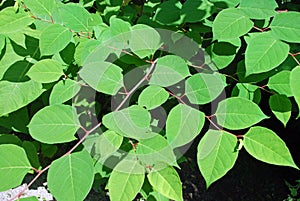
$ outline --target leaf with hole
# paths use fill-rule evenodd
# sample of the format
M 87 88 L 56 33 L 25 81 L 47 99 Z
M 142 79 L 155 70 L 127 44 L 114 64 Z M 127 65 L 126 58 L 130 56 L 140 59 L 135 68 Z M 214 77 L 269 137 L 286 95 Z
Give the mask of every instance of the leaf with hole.
M 200 141 L 198 145 L 197 158 L 198 167 L 206 182 L 207 189 L 211 184 L 225 175 L 234 165 L 236 161 L 238 156 L 238 152 L 236 149 L 237 141 L 236 137 L 224 131 L 212 130 L 208 130 Z
M 158 86 L 152 85 L 149 86 L 143 90 L 139 96 L 138 101 L 138 105 L 145 107 L 149 110 L 151 110 L 161 105 L 165 102 L 166 102 L 169 96 L 168 92 L 163 88 Z
M 254 157 L 259 160 L 268 163 L 277 165 L 295 167 L 293 168 L 299 169 L 294 162 L 290 153 L 283 140 L 279 137 L 270 129 L 258 126 L 250 128 L 248 132 L 244 135 L 243 143 L 247 152 Z

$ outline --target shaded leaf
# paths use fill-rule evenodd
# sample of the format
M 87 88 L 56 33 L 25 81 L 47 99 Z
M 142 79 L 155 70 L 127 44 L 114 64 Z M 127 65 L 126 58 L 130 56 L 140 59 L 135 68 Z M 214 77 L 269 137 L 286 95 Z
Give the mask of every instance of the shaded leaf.
M 285 95 L 275 94 L 270 97 L 269 102 L 270 108 L 275 116 L 276 116 L 276 118 L 282 122 L 285 127 L 286 125 L 289 120 L 291 116 L 292 105 L 290 101 Z

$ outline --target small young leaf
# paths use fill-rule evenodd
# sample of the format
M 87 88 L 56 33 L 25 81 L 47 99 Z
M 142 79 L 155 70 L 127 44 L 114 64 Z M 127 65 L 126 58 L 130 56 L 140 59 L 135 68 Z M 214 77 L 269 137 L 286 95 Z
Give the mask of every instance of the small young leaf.
M 258 105 L 247 99 L 239 97 L 232 97 L 224 100 L 219 103 L 215 114 L 218 124 L 228 129 L 235 130 L 243 129 L 251 126 L 259 122 L 264 119 L 268 118 L 261 110 Z
M 249 130 L 244 136 L 244 146 L 248 153 L 257 159 L 267 163 L 284 166 L 289 166 L 294 168 L 299 169 L 294 162 L 290 153 L 283 140 L 280 139 L 272 130 L 262 127 L 257 126 L 249 129 Z
M 108 187 L 107 185 L 110 195 L 110 200 L 113 201 L 133 201 L 137 194 L 141 189 L 145 178 L 144 169 L 139 163 L 137 160 L 122 160 L 112 172 L 108 182 Z M 122 171 L 124 166 L 124 171 Z
M 87 195 L 91 189 L 94 179 L 94 168 L 93 161 L 91 157 L 88 152 L 84 150 L 84 151 L 73 153 L 62 157 L 52 162 L 48 172 L 47 179 L 47 183 L 50 191 L 57 200 L 71 201 L 78 200 L 83 200 Z
M 250 31 L 254 24 L 248 17 L 243 14 L 243 12 L 237 9 L 233 8 L 229 8 L 223 10 L 218 14 L 213 23 L 212 29 L 214 38 L 219 40 L 236 38 L 241 36 L 247 33 Z
M 282 12 L 277 14 L 272 21 L 270 27 L 274 34 L 275 35 L 280 39 L 291 43 L 300 43 L 300 24 L 298 23 L 300 19 L 300 13 L 298 12 L 290 11 L 288 12 Z
M 238 152 L 235 149 L 237 142 L 237 138 L 234 136 L 224 131 L 208 130 L 201 140 L 198 146 L 197 157 L 197 161 L 200 171 L 205 179 L 207 188 L 214 182 L 222 177 L 233 167 L 238 156 Z
M 165 196 L 170 199 L 177 201 L 181 201 L 183 200 L 182 193 L 182 186 L 179 175 L 178 174 L 174 168 L 171 166 L 158 171 L 152 170 L 147 176 L 151 185 L 152 185 L 154 189 L 164 196 Z
M 82 79 L 94 89 L 100 92 L 111 95 L 115 95 L 123 85 L 123 80 L 122 69 L 118 66 L 112 63 L 107 62 L 103 61 L 99 61 L 97 62 L 92 62 L 85 65 L 83 67 L 79 73 Z
M 185 89 L 185 93 L 191 103 L 196 104 L 206 104 L 218 97 L 226 86 L 226 81 L 225 76 L 218 73 L 209 74 L 201 73 L 197 73 L 190 77 L 186 80 Z
M 0 11 L 0 34 L 12 34 L 21 30 L 31 24 L 34 20 L 29 14 L 28 12 L 24 12 L 16 13 L 15 9 L 12 7 L 7 7 Z
M 158 134 L 157 135 L 151 138 L 139 141 L 136 151 L 137 156 L 144 164 L 152 166 L 158 163 L 162 163 L 163 162 L 169 165 L 176 165 L 176 157 L 174 154 L 173 150 L 166 139 L 162 136 Z
M 141 58 L 144 58 L 153 54 L 160 48 L 161 44 L 160 40 L 160 36 L 158 32 L 156 30 L 149 26 L 141 24 L 137 24 L 131 28 L 131 39 L 129 40 L 129 44 L 131 51 Z
M 151 117 L 149 112 L 145 109 L 140 106 L 136 105 L 133 105 L 129 107 L 121 110 L 112 112 L 105 115 L 102 120 L 103 124 L 109 129 L 114 131 L 123 136 L 126 137 L 137 139 L 145 139 L 153 137 L 153 134 L 151 134 L 150 129 L 150 125 Z
M 168 55 L 158 59 L 156 66 L 153 73 L 152 73 L 149 84 L 160 85 L 158 86 L 166 87 L 175 84 L 190 75 L 190 73 L 187 65 L 185 61 L 185 60 L 178 56 L 174 55 Z
M 76 113 L 75 109 L 73 107 L 66 105 L 51 105 L 44 108 L 39 111 L 33 116 L 29 125 L 28 124 L 30 134 L 33 138 L 41 142 L 49 144 L 68 142 L 72 141 L 76 139 L 74 135 L 80 126 Z
M 64 75 L 62 65 L 58 62 L 54 60 L 50 59 L 45 59 L 43 60 L 42 60 L 33 65 L 27 73 L 27 75 L 33 80 L 42 83 L 48 83 L 56 81 L 63 75 Z
M 276 116 L 276 118 L 282 122 L 285 127 L 290 118 L 291 114 L 292 105 L 290 101 L 285 95 L 275 94 L 270 97 L 269 102 L 270 108 L 275 116 Z
M 179 147 L 188 143 L 194 139 L 200 132 L 204 124 L 205 118 L 205 114 L 200 111 L 186 105 L 183 104 L 179 104 L 173 108 L 172 109 L 169 114 L 167 119 L 166 126 L 166 135 L 167 139 L 172 147 Z
M 254 1 L 250 0 L 241 0 L 240 4 L 238 8 L 244 12 L 249 18 L 254 19 L 262 19 L 262 20 L 273 16 L 276 15 L 277 12 L 275 10 L 278 6 L 276 2 L 277 1 L 264 0 L 260 0 L 260 2 L 258 3 Z
M 270 89 L 274 90 L 280 94 L 285 95 L 288 97 L 291 97 L 292 95 L 292 93 L 290 85 L 290 77 L 291 71 L 284 70 L 270 77 L 267 85 Z
M 17 110 L 25 106 L 40 96 L 44 91 L 41 84 L 31 80 L 30 81 L 24 82 L 16 82 L 0 81 L 0 117 L 4 115 Z
M 295 67 L 291 72 L 290 79 L 290 84 L 292 93 L 296 102 L 298 106 L 299 114 L 297 118 L 299 118 L 300 116 L 300 92 L 299 88 L 300 84 L 300 78 L 299 80 L 300 74 L 300 66 Z
M 79 83 L 75 81 L 70 79 L 65 79 L 67 80 L 62 80 L 55 84 L 49 98 L 49 101 L 50 105 L 59 104 L 61 104 L 69 100 L 78 93 L 80 89 L 80 85 Z
M 72 34 L 70 30 L 58 24 L 54 24 L 46 28 L 41 32 L 40 41 L 40 46 L 41 54 L 44 55 L 52 55 L 60 51 L 65 48 L 72 38 Z
M 21 184 L 24 178 L 28 171 L 32 168 L 24 150 L 24 149 L 16 145 L 10 144 L 4 144 L 0 145 L 0 180 L 2 181 L 0 187 L 0 191 L 5 191 L 15 187 Z
M 139 96 L 138 101 L 138 105 L 146 107 L 149 110 L 151 110 L 163 104 L 168 99 L 169 95 L 167 91 L 163 88 L 158 86 L 152 85 L 149 86 L 143 90 Z
M 251 74 L 255 74 L 269 71 L 273 69 L 283 62 L 287 57 L 290 49 L 289 45 L 281 41 L 276 39 L 271 32 L 264 32 L 266 33 L 261 33 L 254 36 L 251 39 L 246 49 L 245 55 L 246 75 L 247 76 Z

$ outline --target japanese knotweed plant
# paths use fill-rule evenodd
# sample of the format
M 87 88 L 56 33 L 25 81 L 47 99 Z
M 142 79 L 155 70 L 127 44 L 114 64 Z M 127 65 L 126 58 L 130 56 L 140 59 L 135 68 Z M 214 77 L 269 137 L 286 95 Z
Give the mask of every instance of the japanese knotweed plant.
M 194 0 L 179 1 L 83 0 L 78 3 L 56 0 L 6 0 L 1 3 L 0 24 L 0 192 L 21 185 L 26 174 L 36 174 L 29 187 L 43 174 L 47 174 L 47 186 L 57 201 L 80 201 L 85 199 L 92 187 L 105 183 L 111 201 L 133 201 L 138 194 L 145 199 L 151 197 L 157 200 L 183 200 L 181 182 L 176 167 L 193 140 L 198 136 L 197 163 L 208 187 L 227 173 L 234 165 L 241 149 L 245 149 L 253 157 L 267 163 L 298 168 L 284 142 L 269 128 L 262 126 L 261 121 L 266 120 L 279 121 L 285 126 L 300 107 L 300 65 L 299 61 L 300 25 L 300 12 L 290 11 L 287 2 L 285 11 L 279 8 L 275 0 L 254 1 L 250 0 Z M 261 107 L 261 92 L 274 115 L 267 114 Z M 21 196 L 25 189 L 10 200 Z

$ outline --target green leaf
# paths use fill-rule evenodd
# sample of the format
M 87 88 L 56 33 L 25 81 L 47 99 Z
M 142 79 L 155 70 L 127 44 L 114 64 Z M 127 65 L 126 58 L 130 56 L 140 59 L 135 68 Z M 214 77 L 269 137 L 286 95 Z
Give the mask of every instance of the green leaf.
M 111 201 L 133 201 L 137 194 L 141 189 L 145 178 L 144 169 L 139 163 L 137 160 L 122 160 L 113 170 L 110 176 L 108 183 L 108 187 L 110 198 Z
M 5 80 L 13 82 L 24 82 L 29 80 L 29 79 L 26 75 L 26 74 L 31 67 L 33 65 L 27 61 L 23 60 L 24 61 L 18 61 L 11 65 L 4 74 L 2 79 Z
M 123 137 L 115 132 L 110 130 L 108 130 L 106 131 L 95 139 L 94 137 L 93 140 L 93 141 L 95 145 L 94 149 L 96 156 L 97 160 L 106 158 L 113 154 L 113 153 L 119 149 L 123 141 Z
M 115 111 L 108 114 L 103 117 L 102 121 L 105 127 L 118 133 L 126 137 L 137 139 L 145 139 L 153 137 L 153 134 L 151 134 L 150 129 L 150 125 L 151 117 L 149 112 L 145 109 L 140 106 L 134 105 L 130 106 L 130 107 L 123 109 L 119 111 Z
M 61 104 L 69 100 L 75 96 L 79 91 L 81 87 L 79 83 L 75 81 L 70 79 L 65 79 L 67 80 L 62 80 L 55 84 L 50 95 L 49 100 L 50 105 L 59 104 Z
M 8 129 L 12 129 L 14 131 L 22 133 L 28 133 L 28 129 L 27 126 L 29 122 L 29 119 L 27 107 L 25 107 L 18 109 L 18 110 L 0 118 L 0 126 L 2 126 Z
M 59 13 L 63 23 L 65 26 L 76 32 L 81 32 L 79 31 L 85 32 L 89 32 L 90 30 L 89 25 L 88 27 L 88 22 L 90 18 L 90 13 L 85 9 L 77 3 L 70 3 L 66 4 L 61 4 L 63 5 L 59 7 Z
M 146 165 L 154 166 L 158 163 L 165 163 L 169 165 L 176 165 L 176 157 L 174 154 L 173 150 L 166 139 L 162 136 L 158 134 L 153 137 L 148 139 L 142 140 L 140 140 L 137 146 L 136 152 L 138 159 L 144 163 Z
M 212 60 L 214 63 L 218 68 L 218 69 L 222 69 L 226 67 L 232 62 L 241 46 L 241 42 L 240 38 L 232 38 L 234 39 L 229 39 L 221 41 L 220 40 L 216 43 L 212 44 L 211 49 L 211 54 Z
M 130 27 L 131 27 L 130 23 L 124 21 L 120 19 L 113 17 L 111 17 L 110 20 L 110 31 L 112 36 L 114 36 L 113 40 L 115 40 L 126 43 L 129 39 L 131 35 L 130 32 Z
M 20 198 L 19 201 L 39 201 L 37 197 L 31 196 L 32 197 Z
M 182 6 L 179 0 L 170 0 L 161 3 L 158 5 L 154 15 L 153 20 L 161 24 L 166 25 L 178 25 L 182 23 L 182 20 L 180 14 L 180 10 Z
M 277 12 L 275 10 L 278 6 L 276 2 L 277 1 L 264 0 L 260 0 L 260 2 L 259 3 L 251 0 L 241 0 L 240 4 L 238 8 L 244 12 L 249 18 L 254 19 L 261 19 L 261 20 L 272 17 L 272 16 L 276 15 Z
M 243 12 L 237 9 L 233 8 L 229 8 L 221 11 L 214 20 L 212 28 L 214 39 L 222 40 L 223 39 L 230 39 L 239 37 L 249 32 L 253 26 L 254 24 L 248 17 L 243 14 Z
M 94 168 L 93 161 L 91 157 L 87 151 L 81 151 L 64 156 L 52 162 L 48 172 L 47 179 L 48 188 L 53 196 L 58 200 L 70 201 L 79 200 L 83 200 L 87 195 L 91 189 L 94 179 Z
M 240 1 L 241 0 L 211 0 L 209 1 L 216 4 L 214 5 L 222 5 L 226 8 L 229 8 L 237 6 L 238 3 L 239 5 Z
M 55 0 L 24 0 L 24 2 L 26 6 L 31 12 L 35 17 L 43 19 L 51 20 L 52 14 L 53 11 L 56 5 L 56 4 Z
M 181 201 L 183 200 L 182 193 L 182 187 L 179 175 L 173 167 L 168 167 L 158 171 L 154 170 L 151 171 L 147 176 L 150 183 L 156 191 L 157 191 L 164 196 L 176 201 Z
M 290 101 L 285 95 L 275 94 L 270 97 L 269 102 L 270 108 L 275 116 L 276 116 L 276 118 L 282 122 L 285 127 L 286 125 L 289 120 L 291 116 L 291 113 L 292 105 Z
M 274 90 L 280 94 L 285 95 L 288 97 L 291 97 L 292 95 L 292 93 L 290 85 L 290 77 L 291 71 L 284 70 L 270 77 L 267 85 L 270 89 Z
M 29 141 L 23 141 L 22 146 L 24 149 L 32 166 L 33 167 L 37 169 L 39 169 L 41 166 L 39 160 L 38 151 L 36 147 L 33 142 Z
M 256 104 L 260 104 L 259 103 L 261 99 L 261 94 L 260 90 L 258 86 L 246 83 L 237 83 L 235 87 L 233 88 L 232 93 L 232 97 L 234 97 L 236 96 L 248 99 L 256 103 Z
M 273 33 L 280 39 L 288 42 L 295 43 L 300 43 L 300 26 L 298 22 L 299 22 L 300 18 L 300 13 L 298 12 L 288 11 L 290 12 L 285 12 L 279 13 L 275 16 L 270 25 L 270 27 Z
M 165 102 L 166 102 L 169 96 L 168 92 L 163 88 L 158 86 L 150 85 L 141 92 L 138 99 L 138 105 L 145 107 L 149 110 L 151 110 L 161 105 Z
M 58 24 L 54 24 L 46 28 L 41 32 L 40 41 L 40 46 L 41 54 L 44 55 L 52 55 L 60 51 L 65 48 L 72 38 L 72 34 L 70 30 Z
M 50 105 L 52 106 L 47 106 L 40 110 L 33 116 L 29 125 L 28 126 L 30 135 L 35 139 L 41 142 L 49 144 L 68 142 L 72 141 L 76 139 L 74 135 L 80 126 L 76 113 L 75 109 L 71 106 L 65 105 Z
M 283 62 L 287 58 L 289 51 L 289 45 L 281 41 L 276 39 L 271 32 L 264 32 L 266 33 L 261 33 L 254 36 L 251 39 L 246 49 L 245 54 L 246 76 L 251 74 L 255 74 L 269 71 L 273 69 Z
M 4 47 L 5 47 L 6 41 L 6 37 L 4 35 L 0 34 L 0 49 L 1 53 Z
M 160 36 L 158 32 L 153 28 L 149 26 L 141 24 L 134 25 L 136 26 L 131 27 L 131 38 L 129 41 L 129 46 L 132 52 L 141 58 L 144 58 L 148 56 L 152 55 L 159 49 L 161 45 Z
M 300 92 L 299 88 L 300 84 L 300 78 L 299 80 L 300 74 L 300 66 L 295 67 L 291 72 L 290 79 L 290 84 L 292 93 L 296 102 L 298 106 L 299 114 L 297 118 L 299 118 L 300 116 Z
M 0 25 L 0 34 L 8 34 L 6 35 L 13 34 L 14 32 L 18 32 L 20 31 L 24 28 L 33 23 L 34 19 L 30 16 L 28 12 L 22 12 L 16 13 L 15 9 L 12 7 L 8 7 L 1 10 L 0 15 L 0 20 L 1 18 Z
M 204 19 L 210 16 L 211 14 L 211 10 L 213 3 L 212 5 L 209 1 L 195 0 L 188 0 L 184 2 L 184 3 L 181 10 L 181 15 L 185 16 L 184 17 L 184 20 L 185 24 L 187 22 L 195 23 L 193 22 L 199 22 Z
M 94 89 L 100 92 L 111 95 L 115 95 L 123 85 L 123 80 L 122 69 L 118 66 L 114 64 L 108 62 L 102 61 L 95 61 L 97 62 L 92 62 L 85 65 L 83 67 L 79 73 L 82 79 Z
M 174 55 L 168 55 L 158 59 L 154 70 L 151 76 L 149 84 L 158 85 L 164 87 L 170 86 L 175 84 L 190 75 L 190 73 L 187 65 L 185 61 L 185 60 L 178 56 Z
M 277 165 L 295 167 L 293 168 L 299 169 L 294 162 L 290 153 L 283 140 L 280 139 L 272 130 L 262 127 L 257 126 L 249 129 L 249 130 L 244 136 L 243 144 L 248 153 L 257 159 L 264 162 Z
M 13 82 L 4 81 L 0 81 L 0 117 L 9 113 L 17 110 L 25 106 L 33 101 L 41 95 L 44 91 L 41 84 L 34 81 L 20 82 L 17 83 Z
M 247 99 L 239 97 L 232 97 L 224 100 L 219 103 L 215 114 L 218 124 L 228 129 L 235 130 L 243 129 L 251 126 L 259 122 L 264 119 L 268 118 L 261 110 L 258 105 Z
M 21 184 L 24 178 L 27 173 L 31 168 L 31 166 L 27 158 L 25 151 L 20 147 L 16 145 L 10 144 L 3 144 L 1 145 L 0 146 L 0 180 L 6 182 L 1 182 L 0 189 L 0 191 L 5 191 L 15 187 Z
M 198 166 L 206 182 L 207 189 L 211 184 L 225 175 L 234 165 L 237 159 L 238 155 L 238 151 L 234 150 L 237 144 L 237 138 L 234 136 L 224 131 L 208 130 L 201 140 L 198 146 L 197 156 L 197 160 Z
M 186 80 L 185 89 L 185 94 L 191 103 L 196 104 L 206 104 L 212 101 L 220 95 L 223 90 L 226 86 L 226 79 L 224 75 L 217 73 L 209 74 L 201 73 L 197 73 L 192 76 Z
M 166 135 L 167 139 L 172 147 L 179 147 L 188 143 L 194 139 L 200 132 L 204 124 L 205 120 L 205 114 L 200 111 L 193 108 L 189 106 L 183 104 L 179 104 L 173 108 L 172 109 L 169 113 L 166 123 Z
M 56 81 L 64 74 L 62 65 L 58 62 L 54 60 L 50 59 L 43 59 L 45 60 L 41 60 L 33 65 L 27 73 L 27 75 L 33 80 L 42 83 L 48 83 Z

